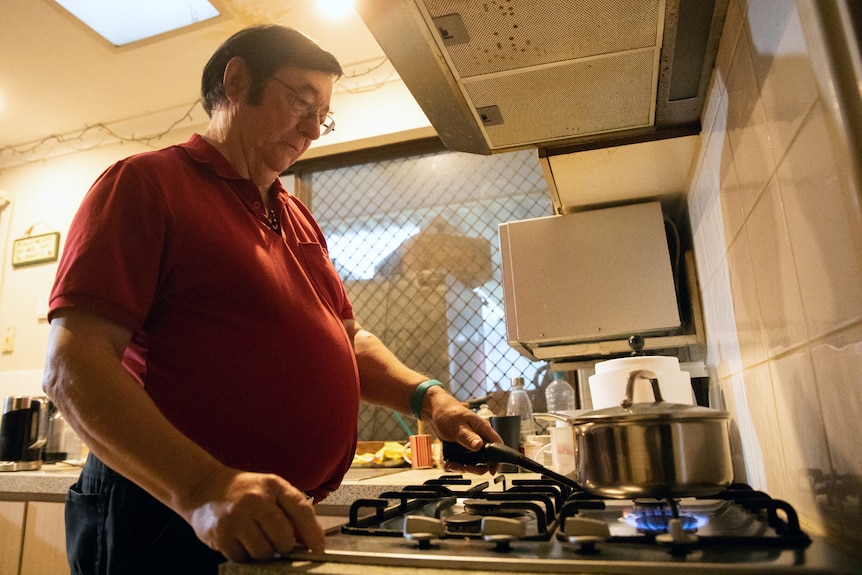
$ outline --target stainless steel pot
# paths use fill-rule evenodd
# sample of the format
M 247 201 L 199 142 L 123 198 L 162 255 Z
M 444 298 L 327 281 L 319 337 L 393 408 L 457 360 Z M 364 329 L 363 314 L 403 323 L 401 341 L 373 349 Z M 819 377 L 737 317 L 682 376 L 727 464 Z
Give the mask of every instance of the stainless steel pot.
M 663 402 L 655 373 L 647 370 L 636 370 L 629 374 L 622 406 L 589 412 L 566 420 L 572 425 L 576 449 L 575 480 L 583 489 L 600 496 L 622 499 L 645 497 L 661 498 L 712 495 L 720 492 L 730 484 L 733 477 L 728 428 L 729 416 L 727 412 L 696 406 Z M 645 379 L 650 381 L 655 399 L 655 403 L 632 403 L 635 382 Z

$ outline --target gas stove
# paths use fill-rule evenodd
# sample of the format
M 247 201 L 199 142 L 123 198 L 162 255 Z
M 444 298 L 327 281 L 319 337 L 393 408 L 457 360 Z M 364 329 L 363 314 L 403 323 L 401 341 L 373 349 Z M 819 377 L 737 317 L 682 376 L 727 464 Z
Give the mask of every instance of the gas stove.
M 504 474 L 479 483 L 458 475 L 448 475 L 396 491 L 382 492 L 378 498 L 357 500 L 351 505 L 348 523 L 327 539 L 327 549 L 323 554 L 293 553 L 285 559 L 432 569 L 491 571 L 515 573 L 813 573 L 846 574 L 862 573 L 859 566 L 830 547 L 823 540 L 810 537 L 801 528 L 793 506 L 743 484 L 734 484 L 722 493 L 706 498 L 617 500 L 599 498 L 543 478 L 520 479 L 517 474 Z

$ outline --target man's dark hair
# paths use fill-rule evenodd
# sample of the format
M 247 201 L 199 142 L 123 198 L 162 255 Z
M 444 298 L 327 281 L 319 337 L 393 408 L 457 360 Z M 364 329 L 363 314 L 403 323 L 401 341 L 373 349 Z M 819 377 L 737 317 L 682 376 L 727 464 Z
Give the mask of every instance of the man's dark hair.
M 251 75 L 252 83 L 247 103 L 258 104 L 262 97 L 263 84 L 275 71 L 286 65 L 293 65 L 301 68 L 329 73 L 336 79 L 344 73 L 335 57 L 307 36 L 293 29 L 277 25 L 263 25 L 243 29 L 232 36 L 219 47 L 203 69 L 201 88 L 204 109 L 211 118 L 214 108 L 226 101 L 223 83 L 224 73 L 227 63 L 236 56 L 243 59 Z

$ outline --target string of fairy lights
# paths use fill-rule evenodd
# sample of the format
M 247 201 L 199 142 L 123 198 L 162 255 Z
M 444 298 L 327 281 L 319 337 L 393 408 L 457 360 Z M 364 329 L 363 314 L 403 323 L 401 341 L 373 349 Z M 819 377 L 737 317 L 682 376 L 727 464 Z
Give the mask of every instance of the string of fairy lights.
M 196 126 L 207 121 L 200 107 L 200 98 L 183 106 L 174 118 L 169 111 L 165 113 L 174 119 L 168 119 L 166 127 L 153 133 L 137 134 L 133 131 L 124 131 L 122 125 L 129 125 L 135 118 L 109 122 L 101 122 L 87 125 L 74 131 L 49 135 L 35 141 L 0 146 L 0 169 L 14 165 L 44 160 L 56 156 L 68 153 L 84 151 L 116 143 L 129 142 L 153 148 L 159 147 L 166 136 L 179 128 Z M 355 63 L 345 67 L 345 73 L 335 86 L 335 94 L 342 93 L 352 94 L 374 91 L 391 81 L 398 79 L 397 73 L 385 56 L 371 60 Z

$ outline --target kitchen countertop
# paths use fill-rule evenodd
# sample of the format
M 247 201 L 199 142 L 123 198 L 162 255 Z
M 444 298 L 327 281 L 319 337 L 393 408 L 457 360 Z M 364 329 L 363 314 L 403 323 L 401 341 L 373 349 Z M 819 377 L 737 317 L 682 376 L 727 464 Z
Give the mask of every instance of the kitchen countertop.
M 64 501 L 68 489 L 77 479 L 81 470 L 79 466 L 61 463 L 43 465 L 41 469 L 30 471 L 22 471 L 0 472 L 0 500 L 19 500 Z
M 289 561 L 263 564 L 239 564 L 229 563 L 222 566 L 219 575 L 291 575 L 300 574 L 323 575 L 428 575 L 429 568 L 393 567 L 339 563 L 319 563 L 307 561 Z M 463 575 L 465 570 L 442 569 L 436 568 L 432 571 L 434 575 Z M 475 570 L 470 569 L 470 575 L 500 575 L 501 571 Z M 546 573 L 520 573 L 520 575 L 549 575 Z
M 0 472 L 0 499 L 18 498 L 28 495 L 52 497 L 64 497 L 67 490 L 76 480 L 81 470 L 80 466 L 62 463 L 44 464 L 40 470 Z M 408 468 L 351 468 L 346 475 L 341 488 L 331 494 L 326 503 L 331 505 L 350 504 L 354 498 L 377 495 L 382 489 L 388 489 L 393 485 L 407 485 L 416 481 L 420 482 L 440 474 L 440 470 L 412 470 Z M 391 475 L 400 475 L 399 479 L 393 480 L 386 478 Z
M 321 515 L 336 515 L 344 508 L 345 513 L 351 503 L 358 498 L 376 498 L 383 490 L 400 489 L 407 485 L 420 484 L 429 479 L 435 478 L 446 472 L 439 469 L 415 470 L 408 468 L 351 468 L 345 477 L 340 488 L 335 491 L 318 507 Z M 0 473 L 0 500 L 35 500 L 64 501 L 67 490 L 76 480 L 80 472 L 80 467 L 61 463 L 43 465 L 40 470 L 7 472 Z

